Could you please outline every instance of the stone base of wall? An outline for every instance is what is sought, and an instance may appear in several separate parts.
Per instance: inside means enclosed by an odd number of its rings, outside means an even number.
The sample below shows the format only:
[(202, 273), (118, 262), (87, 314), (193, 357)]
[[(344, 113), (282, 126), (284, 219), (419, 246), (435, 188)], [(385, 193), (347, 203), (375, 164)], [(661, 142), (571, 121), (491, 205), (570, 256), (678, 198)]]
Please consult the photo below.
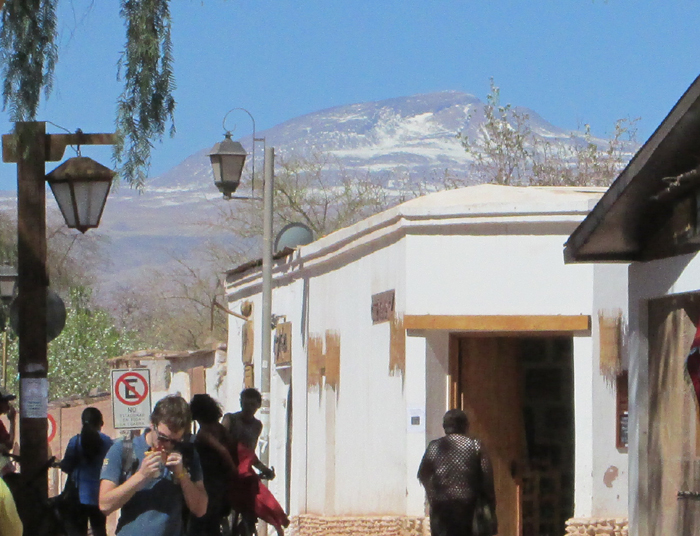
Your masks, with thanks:
[[(399, 516), (327, 517), (305, 514), (291, 517), (289, 528), (284, 532), (290, 536), (430, 536), (429, 518)], [(624, 518), (571, 518), (566, 523), (566, 536), (628, 536), (628, 520)]]
[(597, 536), (601, 535), (610, 536), (628, 536), (628, 520), (624, 518), (571, 518), (566, 523), (566, 536)]
[(429, 520), (425, 518), (418, 518), (401, 516), (325, 517), (306, 514), (291, 517), (290, 526), (284, 532), (290, 536), (429, 536)]

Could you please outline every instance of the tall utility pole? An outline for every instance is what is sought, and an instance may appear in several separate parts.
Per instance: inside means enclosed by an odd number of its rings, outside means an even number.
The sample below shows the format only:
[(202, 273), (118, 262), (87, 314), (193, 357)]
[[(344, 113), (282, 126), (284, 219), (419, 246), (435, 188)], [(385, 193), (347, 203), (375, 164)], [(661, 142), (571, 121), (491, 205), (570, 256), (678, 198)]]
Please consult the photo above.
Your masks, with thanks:
[[(2, 139), (3, 162), (17, 163), (18, 249), (18, 317), (20, 398), (20, 453), (21, 473), (24, 481), (31, 480), (31, 485), (45, 498), (48, 494), (48, 471), (43, 471), (48, 460), (47, 421), (48, 406), (47, 315), (47, 292), (49, 284), (47, 264), (46, 217), (46, 161), (61, 161), (67, 145), (115, 144), (114, 134), (69, 134), (47, 135), (44, 122), (17, 122), (14, 134), (4, 135)], [(28, 510), (21, 512), (25, 535), (44, 536), (47, 519), (39, 513), (40, 504), (28, 504)]]
[[(260, 459), (263, 464), (269, 466), (270, 405), (271, 363), (272, 341), (272, 298), (273, 224), (274, 167), (274, 148), (266, 146), (264, 156), (264, 177), (263, 194), (264, 216), (263, 226), (262, 307), (261, 382), (261, 388), (262, 404), (260, 412), (262, 427), (262, 446)], [(262, 524), (261, 536), (267, 536), (267, 524)]]
[[(48, 457), (47, 428), (48, 383), (46, 298), (49, 282), (46, 261), (47, 254), (46, 237), (46, 186), (45, 181), (46, 143), (45, 122), (17, 123), (16, 132), (18, 227), (18, 288), (20, 405), (20, 424), (19, 428), (21, 448), (20, 452), (22, 473), (28, 477), (36, 474), (46, 462)], [(46, 497), (48, 486), (43, 484), (47, 477), (38, 477), (37, 487)], [(29, 534), (36, 533), (25, 525), (25, 532)]]

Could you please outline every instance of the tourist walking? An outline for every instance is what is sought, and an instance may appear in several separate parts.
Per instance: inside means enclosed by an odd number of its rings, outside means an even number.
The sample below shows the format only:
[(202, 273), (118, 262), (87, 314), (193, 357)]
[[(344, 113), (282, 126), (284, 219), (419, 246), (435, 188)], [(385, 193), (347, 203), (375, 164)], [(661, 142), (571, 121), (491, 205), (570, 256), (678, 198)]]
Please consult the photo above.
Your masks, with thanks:
[(65, 505), (64, 522), (68, 536), (86, 536), (89, 522), (93, 536), (106, 536), (106, 518), (99, 508), (99, 497), (100, 475), (105, 456), (112, 445), (112, 439), (100, 432), (104, 424), (102, 412), (94, 407), (86, 407), (81, 414), (82, 427), (81, 432), (69, 440), (64, 456), (59, 465), (62, 470), (67, 474), (70, 481), (67, 486), (73, 486), (76, 492), (71, 499), (75, 503)]
[[(497, 523), (495, 517), (496, 504), (491, 463), (480, 441), (468, 435), (468, 417), (462, 410), (453, 409), (448, 411), (443, 418), (444, 437), (431, 441), (427, 448), (419, 467), (418, 478), (425, 489), (430, 508), (430, 527), (432, 536), (489, 536), (497, 533)], [(476, 509), (489, 511), (491, 519), (487, 519), (486, 527), (474, 527)], [(481, 514), (478, 519), (483, 522)]]
[[(255, 417), (256, 412), (260, 409), (262, 402), (262, 398), (260, 392), (254, 388), (247, 388), (242, 391), (240, 395), (240, 404), (241, 410), (234, 413), (226, 413), (223, 418), (222, 423), (227, 430), (230, 436), (236, 441), (252, 451), (256, 451), (258, 442), (263, 426), (261, 421)], [(263, 478), (270, 480), (275, 479), (275, 474), (274, 469), (269, 468), (258, 459), (256, 459), (254, 467), (258, 470)]]
[(101, 510), (106, 514), (122, 509), (116, 532), (120, 536), (180, 536), (184, 529), (184, 519), (188, 513), (198, 517), (205, 515), (207, 508), (207, 495), (204, 487), (199, 457), (184, 436), (190, 432), (192, 421), (188, 403), (180, 395), (169, 395), (158, 401), (151, 415), (151, 427), (132, 440), (120, 440), (115, 442), (107, 454), (102, 471), (99, 501)]

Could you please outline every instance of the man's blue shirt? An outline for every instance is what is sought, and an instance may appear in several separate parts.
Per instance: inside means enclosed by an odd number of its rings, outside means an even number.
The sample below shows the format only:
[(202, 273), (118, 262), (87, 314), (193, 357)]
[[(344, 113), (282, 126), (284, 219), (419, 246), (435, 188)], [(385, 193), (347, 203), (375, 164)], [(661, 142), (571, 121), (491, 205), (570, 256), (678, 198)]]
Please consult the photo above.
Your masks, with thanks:
[[(122, 507), (117, 529), (118, 536), (180, 536), (183, 532), (183, 510), (186, 506), (180, 484), (175, 481), (173, 475), (167, 468), (163, 467), (160, 477), (149, 482), (143, 489), (139, 491)], [(114, 443), (105, 458), (100, 479), (112, 481), (117, 485), (121, 485), (123, 441), (119, 440)], [(145, 433), (133, 439), (133, 455), (139, 467), (143, 460), (148, 447)], [(196, 482), (202, 479), (201, 465), (197, 453), (193, 451), (190, 460), (186, 465), (192, 481)]]

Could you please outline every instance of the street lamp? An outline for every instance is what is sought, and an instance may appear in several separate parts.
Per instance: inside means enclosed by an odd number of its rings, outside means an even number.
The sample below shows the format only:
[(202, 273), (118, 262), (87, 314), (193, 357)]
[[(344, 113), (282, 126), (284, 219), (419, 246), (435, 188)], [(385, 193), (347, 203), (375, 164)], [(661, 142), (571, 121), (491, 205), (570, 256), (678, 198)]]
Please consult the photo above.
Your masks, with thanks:
[(110, 169), (87, 157), (78, 156), (71, 158), (46, 175), (46, 180), (51, 188), (60, 210), (68, 227), (77, 229), (84, 234), (88, 229), (98, 227), (115, 172)]
[[(17, 299), (18, 319), (20, 396), (20, 451), (22, 475), (33, 478), (33, 485), (45, 498), (48, 494), (48, 473), (42, 470), (48, 458), (47, 427), (48, 402), (47, 317), (47, 292), (49, 281), (47, 268), (46, 225), (46, 162), (62, 160), (67, 145), (113, 145), (116, 141), (115, 134), (85, 134), (80, 131), (72, 134), (47, 134), (45, 122), (16, 122), (14, 133), (2, 136), (3, 163), (17, 163), (18, 293)], [(42, 517), (33, 509), (40, 506), (34, 505), (22, 518), (25, 534), (41, 534)], [(78, 193), (84, 190), (68, 187), (74, 196), (71, 203), (80, 207), (84, 201), (91, 203), (91, 197)], [(67, 224), (76, 223), (76, 228), (84, 232), (91, 225), (81, 217), (72, 222), (69, 217), (70, 211), (62, 210)], [(78, 208), (79, 214), (101, 212), (101, 208)], [(53, 176), (59, 183), (65, 169)]]
[(215, 183), (217, 187), (222, 193), (225, 199), (231, 199), (233, 194), (239, 186), (244, 165), (247, 153), (239, 142), (231, 140), (231, 132), (226, 132), (224, 140), (214, 145), (209, 155), (213, 170)]
[(255, 119), (249, 111), (243, 108), (233, 108), (227, 112), (223, 119), (222, 124), (225, 134), (225, 139), (213, 146), (209, 155), (213, 170), (215, 183), (218, 189), (222, 192), (224, 199), (252, 199), (248, 197), (236, 197), (232, 195), (236, 190), (240, 183), (247, 153), (240, 143), (231, 139), (232, 133), (226, 127), (226, 120), (232, 111), (242, 111), (250, 117), (253, 127), (252, 141), (251, 178), (251, 192), (255, 192), (255, 142), (265, 142), (265, 138), (256, 138), (256, 130)]
[[(265, 465), (269, 464), (270, 389), (270, 370), (272, 343), (272, 315), (271, 298), (273, 241), (272, 237), (273, 217), (274, 171), (274, 147), (265, 147), (264, 152), (263, 204), (264, 210), (263, 232), (262, 301), (261, 387), (262, 403), (260, 411), (261, 421), (263, 425), (261, 436), (262, 449), (260, 459)], [(245, 154), (236, 156), (235, 164), (223, 165), (218, 163), (221, 158), (235, 158), (217, 151), (218, 147), (228, 142), (232, 144), (238, 143), (230, 140), (231, 133), (226, 130), (225, 123), (227, 115), (235, 110), (241, 110), (248, 114), (253, 122), (253, 167), (255, 142), (264, 140), (255, 137), (255, 122), (250, 112), (242, 108), (234, 108), (227, 113), (224, 119), (225, 140), (215, 145), (212, 149), (210, 156), (215, 177), (215, 183), (224, 194), (225, 199), (233, 198), (230, 194), (234, 192), (240, 183), (245, 158)], [(229, 195), (221, 188), (220, 183), (231, 187)]]

